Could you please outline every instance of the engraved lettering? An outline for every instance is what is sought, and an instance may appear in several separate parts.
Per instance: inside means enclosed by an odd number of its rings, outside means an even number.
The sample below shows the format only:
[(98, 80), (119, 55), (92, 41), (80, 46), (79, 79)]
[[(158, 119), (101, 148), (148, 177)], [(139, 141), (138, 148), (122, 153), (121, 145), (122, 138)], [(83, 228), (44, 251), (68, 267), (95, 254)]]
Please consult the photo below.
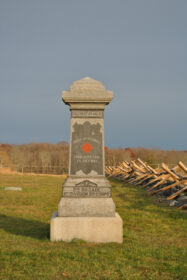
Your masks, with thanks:
[(78, 124), (77, 121), (73, 126), (72, 138), (71, 145), (72, 149), (71, 154), (71, 165), (70, 174), (74, 175), (80, 171), (86, 175), (93, 171), (99, 175), (103, 175), (103, 158), (102, 141), (103, 141), (100, 123), (92, 124), (88, 121), (86, 121), (82, 124)]
[(84, 117), (89, 118), (103, 118), (103, 111), (95, 110), (91, 111), (83, 110), (73, 110), (71, 113), (72, 118), (86, 118)]
[[(105, 197), (111, 197), (111, 188), (107, 187), (98, 187), (97, 184), (94, 183), (88, 180), (85, 180), (77, 184), (73, 187), (66, 187), (64, 191), (63, 192), (63, 196), (66, 197)], [(69, 192), (68, 190), (69, 188)]]

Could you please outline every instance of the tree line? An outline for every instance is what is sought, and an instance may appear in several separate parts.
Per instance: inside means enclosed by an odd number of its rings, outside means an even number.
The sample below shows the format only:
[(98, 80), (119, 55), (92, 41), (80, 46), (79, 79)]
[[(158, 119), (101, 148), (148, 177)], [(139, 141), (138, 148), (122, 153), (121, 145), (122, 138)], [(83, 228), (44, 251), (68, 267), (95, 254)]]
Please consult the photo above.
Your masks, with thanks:
[[(53, 174), (67, 174), (68, 170), (69, 154), (69, 144), (65, 142), (61, 142), (57, 144), (49, 143), (33, 143), (18, 145), (0, 144), (0, 168), (7, 167), (14, 171), (26, 173), (30, 173)], [(176, 151), (174, 150), (170, 151), (157, 149), (135, 148), (126, 148), (110, 149), (105, 146), (105, 162), (106, 166), (117, 166), (120, 162), (134, 160), (140, 158), (144, 161), (148, 162), (152, 167), (156, 167), (162, 162), (175, 165), (180, 160), (187, 164), (187, 151)]]

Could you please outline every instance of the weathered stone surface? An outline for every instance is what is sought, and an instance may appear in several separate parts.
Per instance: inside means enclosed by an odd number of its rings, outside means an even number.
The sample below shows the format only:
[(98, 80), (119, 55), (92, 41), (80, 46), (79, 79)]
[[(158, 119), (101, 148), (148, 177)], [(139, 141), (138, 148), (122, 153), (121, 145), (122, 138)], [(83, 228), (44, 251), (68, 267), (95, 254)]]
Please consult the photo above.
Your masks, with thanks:
[(50, 226), (50, 241), (61, 241), (70, 242), (74, 239), (80, 239), (88, 242), (101, 243), (107, 243), (111, 242), (122, 243), (123, 241), (123, 222), (120, 216), (116, 213), (114, 217), (58, 217), (57, 212), (52, 215)]
[(93, 118), (102, 118), (104, 117), (104, 113), (103, 110), (74, 110), (72, 111), (71, 112), (71, 117), (74, 118), (88, 118), (86, 119)]
[(69, 242), (75, 238), (84, 240), (90, 242), (122, 242), (122, 220), (115, 211), (115, 205), (112, 199), (111, 185), (105, 178), (104, 136), (104, 107), (113, 99), (113, 92), (105, 90), (104, 86), (99, 82), (90, 78), (85, 78), (78, 81), (74, 82), (68, 91), (63, 91), (62, 96), (63, 101), (70, 106), (71, 114), (70, 139), (69, 174), (63, 185), (63, 194), (58, 205), (58, 212), (54, 214), (51, 220), (51, 241), (59, 241), (61, 240)]
[(104, 175), (103, 156), (103, 120), (99, 119), (97, 122), (95, 118), (93, 120), (89, 119), (89, 120), (77, 119), (73, 119), (71, 123), (71, 147), (70, 170), (70, 175), (77, 175), (81, 171), (84, 175), (88, 175), (91, 171), (95, 171), (95, 175)]
[(62, 197), (58, 205), (58, 216), (61, 217), (85, 217), (111, 217), (115, 216), (115, 205), (112, 199), (113, 198), (70, 198)]
[(98, 185), (88, 180), (84, 180), (74, 186), (70, 187), (64, 187), (63, 193), (63, 197), (82, 198), (80, 197), (93, 198), (107, 198), (112, 196), (111, 190), (111, 186), (110, 188), (105, 186), (101, 187), (98, 187)]
[(75, 103), (80, 103), (82, 104), (87, 102), (91, 103), (92, 102), (96, 104), (96, 103), (100, 103), (100, 104), (104, 103), (104, 105), (109, 103), (112, 99), (113, 95), (112, 91), (106, 91), (104, 87), (101, 82), (98, 81), (88, 77), (83, 78), (83, 79), (76, 81), (70, 86), (70, 90), (68, 91), (63, 91), (63, 100), (66, 104)]
[(99, 197), (103, 198), (103, 197), (107, 198), (112, 197), (112, 195), (111, 186), (106, 178), (102, 176), (94, 177), (89, 176), (85, 177), (73, 176), (69, 176), (66, 180), (63, 185), (63, 197), (74, 197), (72, 198), (85, 197), (97, 198)]

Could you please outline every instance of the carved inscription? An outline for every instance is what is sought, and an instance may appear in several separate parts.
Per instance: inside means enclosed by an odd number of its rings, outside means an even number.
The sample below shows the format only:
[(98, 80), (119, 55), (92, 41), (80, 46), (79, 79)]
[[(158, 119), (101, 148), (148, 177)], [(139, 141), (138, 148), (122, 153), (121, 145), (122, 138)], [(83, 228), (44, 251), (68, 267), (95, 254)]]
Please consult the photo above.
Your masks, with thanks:
[(92, 124), (88, 121), (86, 121), (82, 124), (78, 124), (77, 121), (73, 126), (72, 138), (71, 145), (71, 165), (70, 174), (75, 175), (87, 175), (92, 172), (96, 175), (103, 175), (103, 161), (102, 136), (101, 127), (100, 123)]
[(63, 192), (63, 196), (66, 197), (78, 197), (76, 198), (85, 197), (111, 197), (111, 188), (107, 187), (98, 187), (97, 184), (94, 183), (88, 180), (85, 180), (77, 184), (73, 187), (66, 187)]
[(74, 110), (72, 111), (71, 112), (71, 117), (76, 118), (103, 118), (103, 111), (95, 110), (90, 111), (84, 110)]

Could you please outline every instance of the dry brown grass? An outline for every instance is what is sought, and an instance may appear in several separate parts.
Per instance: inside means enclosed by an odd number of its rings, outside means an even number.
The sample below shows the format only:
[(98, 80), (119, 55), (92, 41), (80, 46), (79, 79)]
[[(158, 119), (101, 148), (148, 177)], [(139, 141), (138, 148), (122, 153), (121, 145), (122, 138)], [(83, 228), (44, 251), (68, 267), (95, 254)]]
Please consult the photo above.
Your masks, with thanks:
[(14, 171), (9, 168), (0, 168), (0, 174), (15, 174), (23, 176), (46, 176), (59, 177), (64, 178), (68, 175), (66, 174), (59, 175), (57, 174), (47, 174), (31, 173), (25, 173)]

